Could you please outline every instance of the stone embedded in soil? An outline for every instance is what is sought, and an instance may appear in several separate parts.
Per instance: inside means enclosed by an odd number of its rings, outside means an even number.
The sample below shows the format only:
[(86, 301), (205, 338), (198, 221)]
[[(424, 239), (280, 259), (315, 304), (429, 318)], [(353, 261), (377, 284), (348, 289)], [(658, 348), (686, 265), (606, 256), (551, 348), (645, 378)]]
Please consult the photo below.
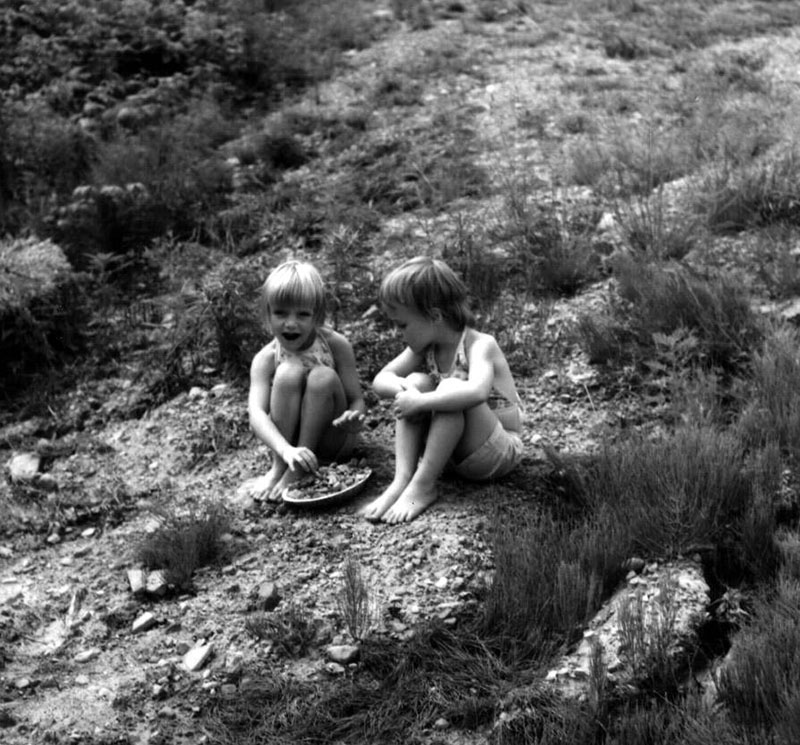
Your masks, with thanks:
[(91, 648), (93, 649), (84, 650), (76, 654), (74, 658), (73, 658), (75, 662), (80, 663), (85, 663), (90, 661), (94, 659), (99, 656), (100, 650), (96, 648)]
[(7, 465), (11, 481), (15, 483), (28, 483), (34, 480), (37, 476), (39, 472), (41, 464), (41, 457), (35, 453), (17, 453), (9, 461)]
[(133, 594), (136, 595), (143, 594), (146, 589), (147, 575), (144, 569), (138, 568), (128, 570), (127, 574), (130, 587)]
[(271, 611), (275, 609), (282, 600), (277, 584), (273, 582), (263, 582), (254, 591), (256, 609), (266, 611)]
[(347, 665), (357, 661), (360, 654), (360, 648), (355, 645), (348, 645), (329, 645), (326, 651), (328, 658), (333, 662), (343, 665)]
[(149, 612), (145, 612), (135, 619), (132, 625), (132, 629), (133, 633), (141, 633), (151, 628), (157, 624), (157, 620), (153, 613)]
[(202, 668), (210, 658), (213, 653), (213, 645), (209, 643), (207, 644), (199, 645), (191, 649), (184, 655), (183, 662), (186, 669), (191, 672), (196, 671)]

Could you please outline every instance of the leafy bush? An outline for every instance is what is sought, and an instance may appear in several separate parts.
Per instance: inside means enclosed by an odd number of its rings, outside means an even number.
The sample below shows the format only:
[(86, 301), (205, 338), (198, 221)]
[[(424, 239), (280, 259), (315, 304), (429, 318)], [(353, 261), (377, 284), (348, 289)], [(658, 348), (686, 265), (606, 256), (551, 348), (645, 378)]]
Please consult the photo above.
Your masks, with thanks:
[(150, 385), (152, 391), (162, 395), (172, 395), (197, 381), (203, 368), (209, 366), (240, 379), (246, 378), (253, 356), (267, 340), (259, 307), (258, 289), (268, 273), (269, 257), (262, 256), (238, 263), (232, 259), (224, 262), (215, 271), (208, 274), (199, 287), (186, 287), (181, 298), (182, 306), (178, 311), (177, 321), (165, 346), (159, 352), (161, 359)]
[(31, 238), (14, 241), (0, 241), (0, 349), (0, 380), (5, 394), (23, 387), (29, 376), (50, 370), (71, 357), (83, 347), (85, 325), (90, 310), (85, 287), (85, 278), (73, 273), (61, 249), (50, 241), (41, 241)]
[(593, 246), (592, 236), (598, 217), (592, 209), (578, 209), (569, 218), (555, 206), (535, 204), (529, 199), (525, 185), (512, 185), (507, 186), (508, 190), (503, 213), (492, 227), (491, 236), (502, 244), (509, 245), (509, 259), (503, 267), (502, 278), (505, 285), (524, 296), (530, 293), (543, 294), (572, 295), (599, 277), (600, 259)]
[(759, 342), (763, 332), (742, 288), (726, 277), (713, 280), (704, 279), (684, 265), (652, 265), (630, 258), (620, 258), (615, 265), (615, 275), (618, 282), (604, 314), (582, 315), (577, 328), (580, 341), (592, 361), (601, 364), (626, 364), (654, 358), (654, 334), (670, 335), (679, 330), (686, 330), (696, 338), (697, 342), (688, 360), (707, 368), (717, 368), (729, 374), (743, 368), (753, 347)]

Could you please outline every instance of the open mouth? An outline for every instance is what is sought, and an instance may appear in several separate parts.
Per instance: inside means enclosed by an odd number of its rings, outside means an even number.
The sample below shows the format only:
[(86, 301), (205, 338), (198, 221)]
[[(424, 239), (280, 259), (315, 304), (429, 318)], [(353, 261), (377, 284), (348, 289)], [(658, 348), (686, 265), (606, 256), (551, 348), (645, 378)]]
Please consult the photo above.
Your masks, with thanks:
[(283, 338), (287, 341), (291, 342), (296, 340), (300, 338), (301, 335), (298, 333), (284, 333)]

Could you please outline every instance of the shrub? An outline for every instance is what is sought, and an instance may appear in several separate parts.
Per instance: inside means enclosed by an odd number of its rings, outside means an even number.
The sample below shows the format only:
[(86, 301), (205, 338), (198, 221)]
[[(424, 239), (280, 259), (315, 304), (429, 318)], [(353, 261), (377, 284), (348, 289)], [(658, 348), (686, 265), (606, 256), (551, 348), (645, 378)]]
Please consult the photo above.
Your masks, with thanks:
[(611, 511), (614, 520), (629, 537), (632, 549), (649, 555), (676, 556), (701, 547), (712, 547), (729, 539), (732, 530), (739, 540), (742, 521), (758, 488), (775, 483), (774, 475), (750, 467), (743, 445), (735, 436), (709, 427), (686, 425), (656, 441), (635, 437), (612, 448), (607, 448), (586, 466), (585, 483), (591, 484), (589, 499)]
[(348, 556), (344, 563), (342, 580), (336, 598), (336, 605), (348, 631), (354, 640), (360, 640), (369, 632), (374, 622), (376, 613), (375, 598), (371, 596), (371, 589), (363, 574), (360, 566), (352, 556)]
[(155, 531), (145, 536), (135, 549), (135, 559), (149, 570), (163, 570), (168, 583), (183, 590), (191, 588), (192, 576), (196, 569), (216, 562), (224, 556), (223, 535), (228, 531), (228, 519), (218, 507), (209, 506), (185, 515), (165, 512), (159, 515), (161, 524)]
[(562, 643), (570, 640), (620, 578), (620, 570), (629, 545), (622, 523), (615, 524), (607, 519), (609, 513), (600, 511), (573, 527), (544, 515), (524, 515), (509, 522), (498, 516), (494, 537), (495, 575), (486, 601), (483, 622), (484, 632), (491, 638), (499, 638), (511, 656), (544, 659)]
[(716, 232), (742, 231), (748, 228), (784, 224), (800, 225), (800, 192), (797, 185), (800, 178), (800, 158), (796, 146), (782, 152), (768, 154), (754, 162), (739, 167), (729, 168), (724, 166), (713, 171), (707, 180), (702, 193), (697, 195), (697, 209), (706, 215), (709, 227)]
[(505, 280), (511, 285), (511, 289), (523, 295), (531, 293), (543, 294), (572, 295), (599, 277), (600, 261), (593, 245), (592, 236), (598, 217), (592, 209), (578, 209), (574, 215), (560, 214), (556, 206), (535, 204), (528, 197), (524, 186), (510, 185), (503, 213), (492, 226), (491, 237), (509, 246), (510, 261), (506, 263)]
[(794, 458), (800, 457), (800, 395), (797, 384), (800, 374), (800, 333), (790, 326), (780, 326), (772, 329), (765, 339), (762, 347), (753, 356), (748, 382), (747, 399), (738, 420), (737, 425), (745, 441), (756, 448), (770, 442), (776, 442), (784, 452)]
[(688, 361), (695, 362), (706, 368), (717, 368), (729, 374), (742, 368), (763, 332), (742, 288), (728, 278), (705, 279), (683, 265), (654, 266), (632, 258), (620, 258), (615, 264), (615, 273), (618, 283), (604, 314), (580, 317), (577, 328), (579, 338), (592, 361), (598, 363), (638, 363), (653, 356), (655, 334), (669, 335), (683, 328), (698, 340)]
[(150, 382), (150, 388), (155, 393), (168, 396), (186, 388), (197, 380), (203, 367), (211, 366), (239, 379), (246, 378), (253, 356), (267, 340), (259, 307), (258, 289), (268, 273), (269, 257), (257, 256), (245, 261), (226, 260), (205, 277), (199, 287), (186, 287), (180, 299), (183, 306), (177, 311), (177, 320), (166, 343), (159, 351), (160, 362)]
[(735, 640), (734, 653), (721, 671), (717, 683), (720, 700), (733, 720), (747, 727), (783, 728), (790, 717), (796, 721), (800, 674), (800, 586), (796, 579), (783, 578), (778, 582), (775, 598), (762, 600), (755, 612), (753, 621), (742, 629)]
[(28, 376), (53, 369), (70, 358), (83, 347), (85, 323), (90, 309), (84, 285), (84, 278), (72, 271), (61, 249), (50, 241), (41, 241), (31, 238), (0, 242), (0, 352), (0, 379), (5, 394), (25, 386)]

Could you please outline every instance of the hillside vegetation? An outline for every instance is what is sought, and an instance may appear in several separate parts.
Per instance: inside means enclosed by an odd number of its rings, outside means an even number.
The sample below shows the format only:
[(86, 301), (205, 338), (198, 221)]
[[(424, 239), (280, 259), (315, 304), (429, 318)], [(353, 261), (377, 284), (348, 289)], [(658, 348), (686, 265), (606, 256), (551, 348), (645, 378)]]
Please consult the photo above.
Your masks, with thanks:
[[(800, 290), (799, 7), (794, 1), (470, 0), (121, 0), (4, 0), (0, 5), (0, 441), (9, 462), (22, 452), (37, 457), (36, 473), (1, 485), (0, 555), (7, 608), (0, 611), (0, 725), (14, 742), (86, 742), (340, 743), (790, 745), (800, 724), (800, 472), (800, 333), (796, 328)], [(354, 511), (310, 516), (235, 502), (237, 483), (262, 467), (243, 409), (249, 361), (266, 339), (256, 293), (270, 268), (291, 255), (314, 261), (328, 280), (331, 322), (353, 339), (364, 388), (398, 345), (374, 303), (386, 267), (420, 252), (443, 257), (465, 277), (479, 323), (499, 337), (526, 397), (526, 460), (514, 479), (484, 487), (451, 482), (430, 512), (391, 533), (362, 525)], [(580, 642), (587, 624), (636, 567), (689, 560), (700, 566), (711, 596), (693, 643), (676, 654), (663, 643), (665, 625), (627, 607), (625, 665), (637, 685), (617, 685), (598, 647), (584, 698), (563, 698), (546, 684), (553, 662)], [(147, 605), (168, 620), (137, 643), (128, 629), (144, 606), (108, 574), (134, 566), (168, 573), (170, 590)], [(364, 453), (382, 480), (391, 459), (392, 415), (372, 395)], [(202, 679), (178, 671), (185, 631), (196, 645), (215, 638), (218, 659)], [(108, 704), (79, 682), (72, 644), (98, 650), (93, 675), (107, 674)], [(68, 696), (86, 721), (51, 727), (36, 709), (69, 710)], [(325, 668), (323, 646), (356, 646), (356, 661)], [(292, 596), (269, 608), (260, 594), (265, 579), (292, 587)], [(99, 531), (89, 554), (67, 553), (88, 528)], [(677, 590), (660, 587), (662, 611)]]

